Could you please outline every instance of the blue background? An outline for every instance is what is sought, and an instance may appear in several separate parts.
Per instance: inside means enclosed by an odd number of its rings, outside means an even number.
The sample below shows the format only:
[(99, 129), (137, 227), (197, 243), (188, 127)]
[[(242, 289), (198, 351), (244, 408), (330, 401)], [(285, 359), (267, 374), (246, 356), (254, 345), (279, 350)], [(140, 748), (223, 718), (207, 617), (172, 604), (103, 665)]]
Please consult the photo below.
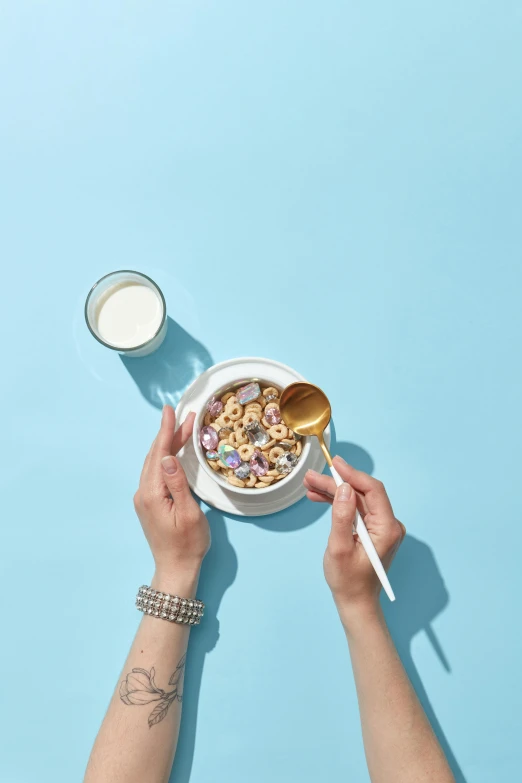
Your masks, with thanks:
[[(151, 577), (152, 561), (131, 504), (142, 461), (159, 423), (159, 404), (175, 400), (200, 367), (240, 355), (268, 356), (289, 364), (328, 391), (334, 410), (338, 451), (384, 480), (398, 515), (410, 533), (390, 573), (399, 599), (387, 614), (405, 663), (461, 782), (515, 781), (522, 764), (520, 732), (520, 438), (522, 107), (522, 10), (519, 2), (297, 2), (88, 2), (0, 2), (0, 206), (2, 349), (2, 576), (6, 597), (1, 650), (2, 694), (0, 781), (10, 783), (78, 781), (139, 619), (132, 603), (136, 587)], [(321, 572), (329, 511), (304, 502), (276, 516), (245, 521), (209, 512), (215, 541), (199, 589), (210, 610), (192, 639), (176, 783), (368, 781), (346, 644)], [(163, 286), (173, 322), (163, 351), (134, 367), (94, 342), (83, 325), (82, 304), (91, 283), (108, 271), (124, 267), (144, 270)]]

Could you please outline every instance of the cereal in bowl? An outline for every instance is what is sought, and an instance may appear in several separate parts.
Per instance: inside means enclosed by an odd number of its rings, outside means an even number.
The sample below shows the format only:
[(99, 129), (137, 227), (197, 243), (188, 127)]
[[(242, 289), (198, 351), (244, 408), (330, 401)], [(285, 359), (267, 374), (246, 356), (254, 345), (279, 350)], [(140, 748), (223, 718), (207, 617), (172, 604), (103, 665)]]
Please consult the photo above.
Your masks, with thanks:
[(274, 386), (265, 386), (253, 381), (235, 389), (231, 389), (218, 398), (214, 396), (207, 404), (202, 427), (200, 431), (200, 443), (209, 467), (235, 487), (258, 489), (265, 488), (287, 477), (298, 463), (302, 450), (301, 436), (294, 434), (285, 424), (281, 416), (279, 402), (280, 390)]

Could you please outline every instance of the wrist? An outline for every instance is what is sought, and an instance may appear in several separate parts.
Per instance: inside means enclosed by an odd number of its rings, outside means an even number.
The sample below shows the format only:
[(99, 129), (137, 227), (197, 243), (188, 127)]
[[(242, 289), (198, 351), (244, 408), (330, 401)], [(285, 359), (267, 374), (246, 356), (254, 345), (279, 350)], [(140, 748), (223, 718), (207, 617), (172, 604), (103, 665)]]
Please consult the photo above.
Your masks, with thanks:
[(354, 603), (344, 603), (336, 601), (336, 604), (341, 622), (345, 631), (348, 636), (354, 636), (365, 631), (371, 627), (386, 625), (384, 616), (382, 609), (378, 600), (374, 600)]
[(195, 598), (199, 579), (200, 566), (193, 565), (182, 568), (176, 568), (172, 567), (168, 569), (160, 568), (156, 568), (151, 584), (154, 589), (171, 595), (177, 595), (183, 598)]

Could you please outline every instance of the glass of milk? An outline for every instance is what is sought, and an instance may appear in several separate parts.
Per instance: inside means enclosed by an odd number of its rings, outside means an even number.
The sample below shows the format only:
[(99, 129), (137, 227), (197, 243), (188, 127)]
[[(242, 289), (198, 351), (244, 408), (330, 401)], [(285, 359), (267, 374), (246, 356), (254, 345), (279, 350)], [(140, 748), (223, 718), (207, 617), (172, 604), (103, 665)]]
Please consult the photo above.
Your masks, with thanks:
[(141, 273), (129, 270), (121, 270), (110, 273), (99, 280), (91, 289), (85, 302), (85, 317), (87, 325), (93, 336), (104, 346), (130, 357), (142, 357), (155, 351), (162, 343), (167, 331), (166, 303), (162, 291), (152, 279)]

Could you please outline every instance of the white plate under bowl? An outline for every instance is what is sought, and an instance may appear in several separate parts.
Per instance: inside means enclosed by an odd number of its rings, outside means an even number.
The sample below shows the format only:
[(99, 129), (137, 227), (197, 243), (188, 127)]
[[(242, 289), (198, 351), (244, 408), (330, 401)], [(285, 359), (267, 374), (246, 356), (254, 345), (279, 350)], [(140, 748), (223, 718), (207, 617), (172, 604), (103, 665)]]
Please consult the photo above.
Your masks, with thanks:
[[(273, 492), (262, 494), (253, 489), (251, 495), (240, 495), (230, 491), (220, 485), (202, 469), (196, 456), (192, 438), (178, 454), (192, 490), (206, 503), (226, 513), (244, 516), (258, 516), (275, 513), (292, 505), (301, 499), (306, 493), (302, 480), (306, 468), (322, 472), (325, 465), (325, 460), (317, 440), (312, 437), (310, 450), (302, 471), (294, 477), (291, 473)], [(304, 381), (304, 377), (288, 366), (272, 360), (263, 358), (244, 357), (230, 360), (212, 366), (198, 377), (185, 392), (180, 400), (176, 410), (177, 421), (182, 421), (191, 410), (198, 414), (216, 390), (233, 383), (240, 379), (259, 378), (271, 380), (282, 388), (296, 381)], [(330, 427), (325, 430), (325, 439), (328, 447), (330, 442)]]

